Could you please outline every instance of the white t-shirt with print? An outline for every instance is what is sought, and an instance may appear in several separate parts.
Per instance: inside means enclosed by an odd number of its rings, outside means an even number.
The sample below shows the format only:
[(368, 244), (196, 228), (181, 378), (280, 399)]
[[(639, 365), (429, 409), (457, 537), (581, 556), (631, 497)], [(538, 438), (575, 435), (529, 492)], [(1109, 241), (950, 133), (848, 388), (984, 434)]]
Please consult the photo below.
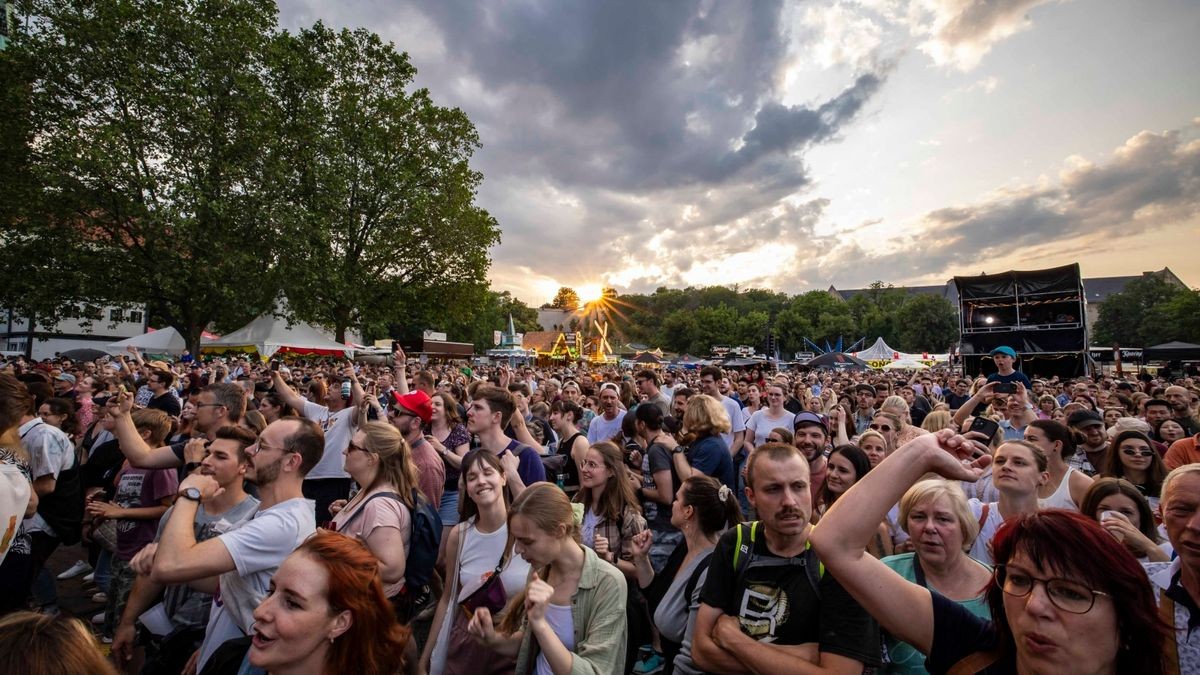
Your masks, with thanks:
[(302, 412), (305, 417), (321, 425), (325, 436), (324, 452), (322, 458), (304, 478), (309, 479), (348, 478), (349, 474), (344, 471), (344, 452), (348, 446), (353, 434), (353, 420), (356, 410), (351, 406), (337, 412), (331, 412), (327, 407), (311, 402), (306, 402)]

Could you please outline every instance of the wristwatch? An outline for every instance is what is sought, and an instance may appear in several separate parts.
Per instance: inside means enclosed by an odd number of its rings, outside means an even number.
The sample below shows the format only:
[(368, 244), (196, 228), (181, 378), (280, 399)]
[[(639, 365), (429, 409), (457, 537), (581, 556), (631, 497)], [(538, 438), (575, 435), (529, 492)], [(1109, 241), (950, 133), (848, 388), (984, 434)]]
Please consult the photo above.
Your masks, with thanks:
[(188, 487), (180, 491), (179, 496), (196, 502), (202, 502), (202, 493), (197, 487)]

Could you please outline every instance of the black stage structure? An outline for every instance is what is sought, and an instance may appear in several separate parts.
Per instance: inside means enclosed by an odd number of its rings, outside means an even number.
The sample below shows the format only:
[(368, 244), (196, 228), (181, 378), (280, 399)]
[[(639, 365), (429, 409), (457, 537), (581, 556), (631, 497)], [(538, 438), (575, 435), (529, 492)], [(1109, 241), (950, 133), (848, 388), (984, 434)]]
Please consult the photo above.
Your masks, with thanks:
[(1016, 367), (1030, 377), (1075, 376), (1088, 373), (1086, 315), (1082, 280), (1078, 263), (1065, 266), (1033, 271), (1011, 271), (1000, 274), (953, 278), (958, 292), (961, 337), (960, 350), (965, 375), (994, 373), (995, 367), (988, 355), (997, 346), (1010, 346), (1021, 358)]

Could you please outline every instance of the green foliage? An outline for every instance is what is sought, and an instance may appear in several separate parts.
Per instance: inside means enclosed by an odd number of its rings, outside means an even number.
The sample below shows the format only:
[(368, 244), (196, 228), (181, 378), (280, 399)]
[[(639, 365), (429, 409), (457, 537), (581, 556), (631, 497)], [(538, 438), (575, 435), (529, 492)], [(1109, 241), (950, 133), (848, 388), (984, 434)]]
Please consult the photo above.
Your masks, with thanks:
[(333, 328), (339, 341), (350, 326), (383, 335), (390, 324), (430, 327), (436, 322), (464, 321), (493, 300), (486, 295), (487, 250), (500, 239), (496, 221), (473, 201), (482, 177), (467, 164), (480, 141), (464, 112), (434, 105), (427, 90), (411, 88), (414, 71), (406, 56), (368, 30), (334, 32), (319, 24), (293, 34), (278, 31), (274, 0), (119, 0), (71, 3), (29, 0), (22, 6), (25, 28), (0, 55), (0, 98), (7, 115), (0, 138), (6, 199), (0, 211), (0, 263), (28, 272), (0, 289), (0, 305), (48, 320), (74, 312), (79, 303), (146, 303), (151, 315), (181, 330), (194, 348), (207, 325), (228, 331), (270, 307), (282, 292), (296, 316)]
[(515, 330), (520, 333), (524, 333), (541, 330), (538, 320), (537, 310), (529, 307), (506, 291), (498, 292), (488, 290), (483, 293), (482, 302), (473, 306), (472, 311), (453, 319), (432, 319), (428, 325), (444, 330), (451, 340), (474, 343), (477, 354), (482, 354), (488, 349), (494, 348), (494, 331), (506, 329), (509, 315), (513, 318)]
[(573, 311), (579, 308), (580, 304), (580, 299), (577, 292), (573, 289), (569, 287), (560, 287), (548, 307), (557, 309)]
[(931, 295), (911, 295), (897, 309), (894, 315), (898, 329), (897, 342), (888, 342), (897, 349), (906, 352), (918, 352), (927, 351), (939, 353), (947, 351), (959, 338), (959, 324), (957, 311), (953, 304), (943, 297)]
[(1147, 347), (1175, 340), (1197, 342), (1200, 337), (1200, 293), (1171, 284), (1157, 276), (1144, 276), (1128, 283), (1124, 291), (1109, 296), (1101, 306), (1098, 319), (1093, 329), (1093, 343), (1102, 346), (1119, 345), (1133, 347)]

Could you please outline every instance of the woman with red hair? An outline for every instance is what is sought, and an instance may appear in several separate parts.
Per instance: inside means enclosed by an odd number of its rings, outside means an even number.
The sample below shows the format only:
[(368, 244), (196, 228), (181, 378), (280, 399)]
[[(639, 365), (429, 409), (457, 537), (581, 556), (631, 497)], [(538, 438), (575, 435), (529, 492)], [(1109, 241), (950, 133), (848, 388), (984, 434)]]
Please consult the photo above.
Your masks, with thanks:
[(227, 643), (219, 649), (204, 672), (260, 675), (267, 673), (352, 673), (364, 675), (392, 675), (400, 670), (410, 630), (399, 624), (384, 592), (377, 559), (361, 540), (320, 529), (282, 562), (272, 579), (267, 594), (255, 610), (249, 648), (242, 659), (230, 658), (243, 640)]
[(996, 570), (985, 591), (993, 620), (985, 620), (925, 587), (907, 581), (864, 551), (883, 515), (908, 487), (930, 471), (952, 480), (974, 481), (981, 471), (969, 461), (981, 453), (981, 446), (946, 429), (917, 439), (901, 447), (850, 489), (823, 518), (810, 538), (826, 568), (890, 634), (928, 655), (924, 666), (931, 673), (961, 672), (1012, 673), (1135, 673), (1153, 675), (1165, 672), (1163, 654), (1167, 628), (1159, 619), (1150, 582), (1138, 561), (1096, 522), (1076, 512), (1054, 509), (1014, 516), (999, 529), (992, 543)]

